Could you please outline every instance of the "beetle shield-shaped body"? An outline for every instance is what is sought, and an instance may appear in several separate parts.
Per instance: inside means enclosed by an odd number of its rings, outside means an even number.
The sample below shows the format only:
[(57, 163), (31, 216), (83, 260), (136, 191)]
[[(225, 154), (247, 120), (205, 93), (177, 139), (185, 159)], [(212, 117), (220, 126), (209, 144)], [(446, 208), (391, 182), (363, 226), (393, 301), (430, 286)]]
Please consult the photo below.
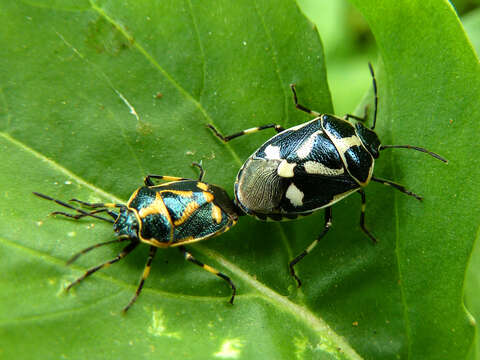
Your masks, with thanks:
[[(137, 233), (140, 241), (159, 247), (177, 246), (202, 240), (226, 231), (235, 224), (238, 218), (232, 202), (224, 190), (216, 186), (192, 180), (170, 182), (154, 186), (143, 186), (133, 193), (127, 204), (127, 218), (133, 214), (138, 225)], [(119, 234), (126, 231), (117, 224), (115, 229)], [(120, 214), (117, 223), (121, 221), (126, 225), (130, 222), (124, 220)]]
[[(301, 214), (306, 215), (318, 209), (331, 205), (368, 184), (372, 176), (374, 164), (374, 155), (365, 146), (362, 139), (376, 134), (372, 131), (366, 132), (363, 125), (355, 127), (347, 121), (328, 115), (323, 116), (286, 130), (271, 138), (252, 154), (239, 171), (235, 185), (235, 200), (240, 208), (247, 213), (264, 219), (268, 216), (274, 220), (285, 217), (292, 218)], [(378, 150), (380, 143), (377, 138), (370, 140)]]

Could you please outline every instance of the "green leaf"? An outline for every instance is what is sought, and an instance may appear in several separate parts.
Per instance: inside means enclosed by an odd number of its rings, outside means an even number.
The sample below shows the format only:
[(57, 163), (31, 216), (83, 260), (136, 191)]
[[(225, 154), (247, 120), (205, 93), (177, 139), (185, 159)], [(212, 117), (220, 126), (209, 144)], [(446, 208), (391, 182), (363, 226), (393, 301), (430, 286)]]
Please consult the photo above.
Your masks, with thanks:
[(426, 196), (423, 204), (378, 184), (367, 187), (367, 225), (381, 241), (373, 247), (358, 228), (359, 200), (355, 194), (334, 206), (334, 227), (317, 248), (296, 267), (304, 285), (298, 290), (287, 271), (287, 262), (312, 242), (324, 223), (322, 213), (288, 224), (264, 223), (245, 217), (225, 235), (188, 248), (196, 257), (231, 276), (239, 291), (234, 307), (228, 305), (229, 289), (221, 280), (187, 263), (175, 249), (160, 251), (140, 298), (125, 317), (120, 312), (135, 290), (149, 249), (144, 246), (118, 264), (95, 274), (66, 294), (61, 289), (88, 268), (116, 255), (121, 246), (97, 249), (67, 268), (64, 263), (72, 254), (92, 244), (114, 238), (110, 226), (91, 220), (77, 222), (46, 216), (59, 207), (30, 195), (35, 190), (66, 200), (74, 197), (89, 201), (126, 201), (148, 172), (196, 178), (191, 162), (203, 160), (207, 181), (224, 186), (230, 193), (238, 167), (271, 134), (267, 131), (222, 144), (204, 127), (211, 122), (226, 134), (269, 122), (291, 127), (309, 118), (293, 107), (289, 84), (296, 83), (301, 103), (321, 112), (332, 112), (322, 49), (317, 33), (292, 1), (221, 2), (167, 1), (140, 2), (31, 0), (0, 3), (0, 124), (0, 248), (0, 356), (7, 358), (146, 358), (331, 359), (464, 358), (472, 342), (473, 329), (462, 303), (464, 272), (478, 226), (478, 160), (471, 155), (478, 141), (479, 66), (452, 8), (441, 1), (409, 1), (356, 3), (373, 29), (382, 59), (376, 66), (380, 100), (377, 131), (385, 143), (412, 143), (440, 153), (451, 161), (447, 166), (420, 153), (398, 150), (382, 154), (375, 169), (376, 176), (391, 178)]
[[(465, 289), (465, 302), (468, 309), (476, 319), (480, 319), (480, 245), (479, 238), (480, 232), (477, 232), (475, 244), (471, 257), (466, 278)], [(465, 29), (474, 48), (478, 54), (480, 50), (480, 9), (473, 11), (462, 19)], [(475, 341), (475, 345), (471, 351), (471, 359), (476, 359), (480, 358), (480, 345), (478, 327), (478, 320)]]
[(379, 116), (384, 119), (378, 130), (390, 142), (401, 143), (414, 141), (430, 149), (439, 151), (450, 161), (447, 167), (427, 164), (420, 166), (399, 153), (393, 155), (391, 167), (395, 178), (415, 189), (423, 182), (426, 199), (423, 204), (411, 204), (406, 208), (400, 198), (394, 202), (395, 220), (391, 225), (395, 232), (395, 259), (397, 263), (403, 314), (405, 344), (402, 353), (404, 357), (423, 359), (463, 359), (472, 343), (473, 323), (463, 306), (463, 284), (467, 260), (477, 234), (480, 214), (477, 210), (480, 204), (478, 190), (480, 183), (478, 179), (479, 159), (471, 155), (478, 150), (477, 139), (480, 127), (476, 120), (480, 115), (479, 101), (480, 81), (479, 63), (450, 4), (442, 1), (399, 1), (387, 5), (381, 1), (373, 1), (368, 4), (353, 0), (367, 19), (375, 36), (383, 64), (384, 76), (379, 79), (386, 87), (381, 95), (381, 108)]

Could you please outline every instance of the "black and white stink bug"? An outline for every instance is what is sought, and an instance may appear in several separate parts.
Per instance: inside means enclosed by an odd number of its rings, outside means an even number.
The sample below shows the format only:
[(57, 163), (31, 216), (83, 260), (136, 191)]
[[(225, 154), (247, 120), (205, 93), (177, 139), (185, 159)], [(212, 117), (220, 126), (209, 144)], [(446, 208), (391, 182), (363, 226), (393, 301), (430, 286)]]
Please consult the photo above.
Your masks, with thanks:
[[(407, 190), (399, 184), (373, 176), (374, 161), (382, 150), (390, 148), (408, 148), (426, 153), (442, 161), (447, 162), (444, 158), (423, 148), (407, 145), (382, 145), (374, 130), (376, 121), (378, 99), (376, 82), (372, 66), (368, 64), (372, 76), (375, 99), (373, 126), (368, 129), (362, 122), (367, 119), (347, 114), (344, 120), (332, 115), (315, 112), (298, 103), (294, 84), (291, 87), (296, 108), (315, 116), (313, 120), (285, 130), (279, 125), (273, 124), (249, 129), (224, 137), (211, 125), (207, 125), (224, 143), (242, 135), (272, 128), (278, 132), (250, 156), (238, 172), (234, 188), (236, 205), (245, 213), (263, 220), (275, 220), (294, 219), (301, 215), (308, 215), (319, 209), (325, 209), (325, 224), (321, 233), (306, 249), (289, 263), (290, 272), (300, 287), (301, 281), (295, 274), (294, 265), (314, 249), (321, 238), (325, 236), (332, 224), (332, 205), (356, 191), (360, 194), (362, 203), (360, 218), (361, 229), (376, 243), (375, 237), (365, 228), (365, 195), (363, 188), (373, 181), (388, 185), (421, 201), (421, 197)], [(347, 121), (350, 117), (360, 121), (353, 125)]]
[[(225, 191), (220, 187), (202, 182), (204, 171), (200, 164), (193, 164), (200, 168), (200, 175), (198, 181), (184, 178), (156, 175), (147, 175), (144, 180), (145, 186), (138, 188), (131, 196), (126, 205), (111, 203), (89, 203), (75, 199), (70, 200), (92, 210), (87, 211), (40, 193), (33, 192), (38, 196), (75, 211), (76, 214), (55, 211), (50, 215), (62, 215), (76, 220), (86, 217), (92, 217), (113, 224), (113, 228), (118, 237), (116, 239), (96, 244), (86, 248), (72, 257), (66, 264), (71, 264), (80, 256), (94, 249), (104, 245), (120, 242), (129, 242), (122, 251), (113, 259), (91, 268), (66, 288), (67, 292), (72, 287), (97, 271), (110, 265), (124, 258), (141, 243), (150, 244), (150, 252), (138, 287), (133, 297), (122, 311), (126, 312), (139, 296), (145, 281), (149, 274), (152, 262), (158, 248), (178, 247), (186, 259), (226, 281), (232, 289), (230, 301), (233, 305), (236, 289), (229, 277), (210, 266), (199, 261), (185, 249), (184, 245), (200, 241), (220, 234), (230, 229), (237, 222), (238, 218), (236, 207)], [(167, 183), (155, 185), (152, 179), (168, 181)], [(110, 216), (114, 220), (97, 215), (102, 212)]]

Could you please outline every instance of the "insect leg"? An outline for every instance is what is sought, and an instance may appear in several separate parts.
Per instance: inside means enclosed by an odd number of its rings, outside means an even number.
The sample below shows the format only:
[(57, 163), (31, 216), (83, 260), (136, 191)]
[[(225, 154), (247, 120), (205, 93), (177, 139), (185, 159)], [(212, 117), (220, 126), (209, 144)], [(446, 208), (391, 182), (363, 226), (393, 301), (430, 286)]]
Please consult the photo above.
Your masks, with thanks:
[(96, 266), (89, 269), (80, 277), (67, 286), (65, 290), (69, 291), (72, 287), (80, 282), (97, 271), (101, 269), (109, 266), (125, 257), (138, 246), (139, 242), (135, 241), (130, 243), (114, 258), (108, 261)]
[[(368, 64), (372, 79), (374, 94), (374, 113), (373, 124), (371, 128), (372, 131), (375, 128), (377, 115), (378, 101), (377, 85), (375, 75), (371, 63), (369, 62)], [(365, 108), (365, 112), (364, 117), (359, 117), (354, 115), (348, 114), (345, 115), (345, 119), (347, 120), (351, 118), (363, 122), (367, 120), (367, 112), (368, 108), (367, 105)]]
[(215, 136), (217, 137), (225, 143), (231, 140), (240, 136), (257, 132), (263, 130), (272, 128), (278, 133), (284, 131), (283, 127), (277, 124), (270, 124), (252, 128), (247, 129), (227, 136), (222, 135), (212, 124), (207, 124), (206, 126), (210, 129), (211, 129)]
[(113, 243), (126, 241), (131, 239), (125, 237), (122, 237), (109, 241), (98, 243), (89, 247), (86, 248), (79, 252), (75, 254), (67, 261), (67, 265), (69, 265), (78, 259), (80, 256), (85, 254), (96, 248)]
[(178, 177), (168, 176), (159, 175), (149, 174), (144, 179), (144, 184), (147, 186), (153, 186), (155, 185), (152, 179), (162, 180), (169, 181), (176, 181), (193, 180), (191, 179)]
[(167, 176), (150, 174), (144, 178), (144, 184), (148, 186), (152, 186), (156, 185), (154, 183), (151, 179), (163, 180), (168, 181), (176, 181), (191, 180), (189, 179), (179, 177)]
[(403, 186), (394, 182), (388, 180), (377, 178), (372, 176), (371, 180), (381, 183), (385, 185), (390, 186), (406, 194), (415, 198), (420, 201), (422, 201), (423, 199), (424, 198), (408, 190)]
[(366, 200), (365, 193), (361, 188), (358, 192), (361, 196), (362, 205), (361, 206), (360, 225), (361, 228), (366, 235), (375, 243), (377, 242), (376, 238), (372, 235), (370, 231), (366, 228), (365, 223), (365, 216)]
[(295, 272), (294, 267), (297, 263), (301, 260), (315, 248), (318, 243), (326, 234), (330, 228), (332, 224), (332, 212), (331, 207), (325, 207), (325, 223), (324, 228), (321, 234), (301, 253), (292, 260), (289, 264), (290, 274), (293, 276), (297, 283), (298, 287), (301, 287), (301, 282)]
[(297, 95), (296, 92), (295, 88), (295, 84), (290, 84), (290, 87), (293, 93), (293, 95), (295, 106), (298, 109), (305, 112), (317, 117), (321, 115), (321, 114), (306, 107), (298, 103)]
[(377, 86), (376, 80), (372, 64), (369, 62), (368, 64), (369, 68), (372, 78), (373, 87), (374, 93), (374, 113), (373, 124), (371, 128), (372, 131), (375, 128), (377, 116), (378, 101), (378, 97)]
[(367, 110), (367, 106), (365, 109), (365, 113), (363, 117), (355, 116), (357, 115), (347, 114), (344, 116), (345, 120), (348, 120), (352, 118), (359, 121), (363, 122), (367, 120), (368, 115)]
[(202, 181), (205, 173), (204, 169), (202, 165), (202, 161), (198, 162), (200, 163), (193, 162), (192, 165), (193, 166), (195, 166), (199, 168), (200, 172), (198, 180), (200, 182)]
[(136, 291), (134, 295), (127, 305), (125, 307), (123, 310), (123, 313), (126, 313), (128, 310), (136, 300), (138, 297), (143, 287), (145, 281), (149, 275), (151, 267), (151, 264), (156, 253), (157, 249), (157, 247), (153, 246), (151, 246), (149, 255), (140, 281)]
[[(144, 184), (147, 186), (153, 186), (156, 184), (151, 180), (154, 179), (168, 181), (178, 181), (193, 180), (188, 178), (187, 178), (168, 176), (160, 175), (148, 174), (144, 179)], [(198, 167), (200, 170), (199, 180), (198, 181), (202, 180), (204, 175), (204, 171), (203, 167), (201, 163), (195, 163), (195, 162), (191, 165)]]
[(232, 290), (232, 295), (229, 301), (232, 305), (236, 294), (236, 287), (228, 276), (220, 272), (214, 268), (197, 260), (193, 255), (186, 250), (184, 246), (179, 246), (179, 250), (184, 254), (185, 260), (189, 261), (201, 267), (205, 270), (221, 278), (227, 282), (231, 288)]

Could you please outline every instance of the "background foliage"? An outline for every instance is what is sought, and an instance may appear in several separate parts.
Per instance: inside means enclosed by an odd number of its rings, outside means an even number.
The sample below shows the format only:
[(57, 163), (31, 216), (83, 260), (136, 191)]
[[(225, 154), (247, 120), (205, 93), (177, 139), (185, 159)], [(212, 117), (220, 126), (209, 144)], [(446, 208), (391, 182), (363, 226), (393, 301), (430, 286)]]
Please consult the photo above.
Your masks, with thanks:
[[(226, 2), (164, 1), (139, 2), (30, 0), (19, 2), (1, 1), (0, 78), (0, 358), (102, 358), (375, 359), (450, 359), (475, 358), (473, 319), (463, 306), (465, 269), (479, 229), (479, 161), (472, 154), (478, 153), (480, 75), (478, 60), (453, 8), (446, 1), (351, 1), (366, 20), (357, 21), (359, 38), (346, 31), (358, 17), (341, 16), (347, 7), (316, 16), (327, 24), (338, 18), (338, 26), (319, 30), (326, 47), (326, 67), (319, 35), (293, 1)], [(296, 82), (301, 103), (319, 111), (333, 113), (329, 84), (333, 94), (336, 113), (352, 112), (371, 83), (365, 63), (374, 61), (380, 93), (378, 131), (384, 143), (412, 143), (439, 152), (451, 161), (447, 166), (422, 154), (399, 150), (383, 153), (376, 166), (376, 175), (395, 180), (426, 197), (423, 204), (377, 184), (367, 188), (367, 224), (381, 241), (373, 247), (358, 228), (359, 200), (355, 195), (333, 207), (334, 227), (312, 255), (297, 266), (305, 285), (297, 290), (285, 264), (317, 236), (322, 213), (297, 222), (274, 224), (243, 217), (236, 228), (216, 239), (190, 247), (197, 257), (231, 275), (240, 292), (233, 308), (227, 302), (230, 291), (221, 281), (184, 262), (176, 250), (160, 251), (141, 298), (125, 317), (119, 313), (134, 291), (148, 251), (145, 246), (118, 264), (96, 275), (66, 295), (62, 288), (89, 267), (115, 255), (120, 248), (100, 249), (67, 268), (64, 262), (75, 252), (91, 244), (114, 238), (110, 227), (93, 221), (74, 222), (46, 216), (57, 207), (30, 194), (37, 190), (64, 199), (125, 201), (147, 173), (197, 177), (189, 163), (203, 159), (208, 179), (230, 190), (238, 167), (271, 133), (255, 134), (223, 146), (203, 126), (211, 121), (225, 133), (275, 121), (287, 127), (309, 119), (293, 107), (288, 85)], [(467, 283), (467, 302), (473, 313), (480, 315), (478, 268), (478, 255), (474, 255)], [(478, 13), (472, 12), (465, 21), (474, 45), (478, 43)], [(368, 26), (372, 31), (378, 50), (378, 59), (371, 43)], [(367, 96), (358, 107), (359, 114), (372, 97)], [(367, 44), (365, 52), (357, 51), (358, 42)], [(350, 49), (333, 48), (334, 44), (349, 44)], [(341, 95), (337, 90), (347, 88), (353, 92)]]

